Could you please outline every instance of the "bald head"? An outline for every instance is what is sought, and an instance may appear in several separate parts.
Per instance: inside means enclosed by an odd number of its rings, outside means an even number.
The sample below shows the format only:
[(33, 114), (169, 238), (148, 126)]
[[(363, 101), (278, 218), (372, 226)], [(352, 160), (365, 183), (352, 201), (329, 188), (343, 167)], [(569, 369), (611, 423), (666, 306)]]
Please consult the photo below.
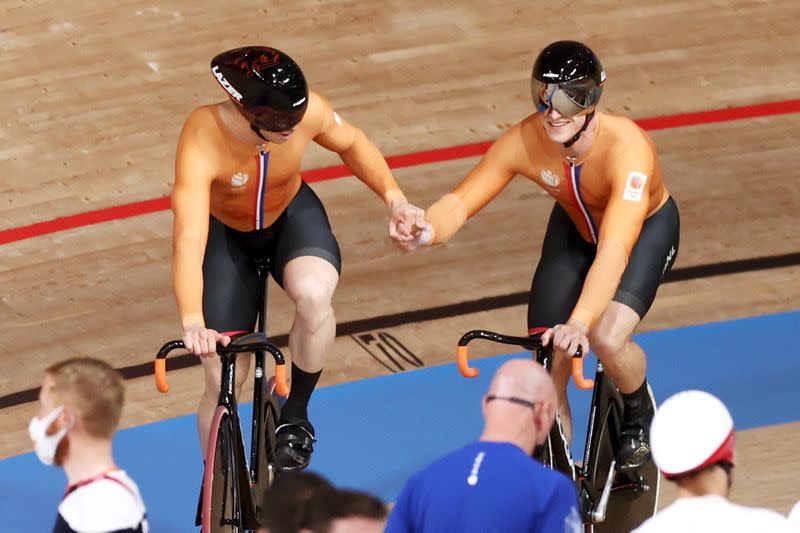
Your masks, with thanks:
[(501, 366), (494, 376), (488, 392), (484, 399), (483, 409), (485, 424), (482, 440), (509, 442), (515, 443), (530, 453), (535, 445), (542, 443), (554, 421), (557, 402), (556, 392), (551, 378), (541, 365), (531, 359), (512, 359)]
[(556, 394), (551, 378), (540, 364), (530, 359), (513, 359), (503, 364), (497, 371), (493, 378), (488, 395), (505, 396), (517, 396), (535, 402), (555, 400)]

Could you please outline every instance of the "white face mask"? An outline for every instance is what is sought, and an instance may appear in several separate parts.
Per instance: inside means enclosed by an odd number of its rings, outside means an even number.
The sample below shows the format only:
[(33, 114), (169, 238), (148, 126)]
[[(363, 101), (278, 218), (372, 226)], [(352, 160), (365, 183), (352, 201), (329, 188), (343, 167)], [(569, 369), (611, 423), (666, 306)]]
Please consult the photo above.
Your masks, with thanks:
[(53, 465), (59, 444), (71, 427), (66, 427), (61, 429), (56, 433), (52, 435), (47, 435), (47, 430), (52, 423), (64, 410), (64, 406), (59, 406), (42, 418), (35, 417), (31, 420), (28, 428), (30, 437), (34, 444), (34, 451), (41, 462), (46, 465)]

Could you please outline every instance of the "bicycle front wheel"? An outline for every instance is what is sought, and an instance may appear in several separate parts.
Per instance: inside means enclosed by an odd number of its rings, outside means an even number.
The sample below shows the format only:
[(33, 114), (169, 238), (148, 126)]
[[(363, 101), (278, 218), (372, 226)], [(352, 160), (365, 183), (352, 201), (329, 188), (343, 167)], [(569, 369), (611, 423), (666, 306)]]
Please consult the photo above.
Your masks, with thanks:
[(239, 533), (243, 531), (240, 527), (241, 521), (241, 506), (238, 491), (238, 472), (235, 461), (234, 448), (234, 433), (231, 425), (232, 420), (226, 407), (219, 406), (213, 416), (206, 456), (206, 464), (203, 485), (202, 520), (202, 533)]

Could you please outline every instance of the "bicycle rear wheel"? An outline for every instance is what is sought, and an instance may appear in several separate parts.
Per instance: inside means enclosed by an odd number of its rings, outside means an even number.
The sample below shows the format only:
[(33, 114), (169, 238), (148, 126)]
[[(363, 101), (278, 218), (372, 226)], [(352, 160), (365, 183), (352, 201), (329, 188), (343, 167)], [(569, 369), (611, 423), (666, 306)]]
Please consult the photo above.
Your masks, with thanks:
[(232, 420), (226, 407), (221, 406), (214, 412), (206, 455), (206, 465), (204, 474), (202, 512), (202, 533), (238, 533), (245, 531), (236, 524), (240, 524), (241, 507), (238, 491), (238, 472), (234, 457), (234, 433), (231, 426)]

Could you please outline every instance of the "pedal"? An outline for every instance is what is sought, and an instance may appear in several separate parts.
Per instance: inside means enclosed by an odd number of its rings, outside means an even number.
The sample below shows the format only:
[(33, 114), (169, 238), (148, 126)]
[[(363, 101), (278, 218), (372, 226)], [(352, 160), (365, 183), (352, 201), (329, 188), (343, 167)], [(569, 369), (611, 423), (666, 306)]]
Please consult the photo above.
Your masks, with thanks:
[(649, 492), (651, 488), (646, 479), (642, 476), (640, 472), (636, 471), (636, 486), (634, 490), (635, 494), (640, 494), (644, 493)]

